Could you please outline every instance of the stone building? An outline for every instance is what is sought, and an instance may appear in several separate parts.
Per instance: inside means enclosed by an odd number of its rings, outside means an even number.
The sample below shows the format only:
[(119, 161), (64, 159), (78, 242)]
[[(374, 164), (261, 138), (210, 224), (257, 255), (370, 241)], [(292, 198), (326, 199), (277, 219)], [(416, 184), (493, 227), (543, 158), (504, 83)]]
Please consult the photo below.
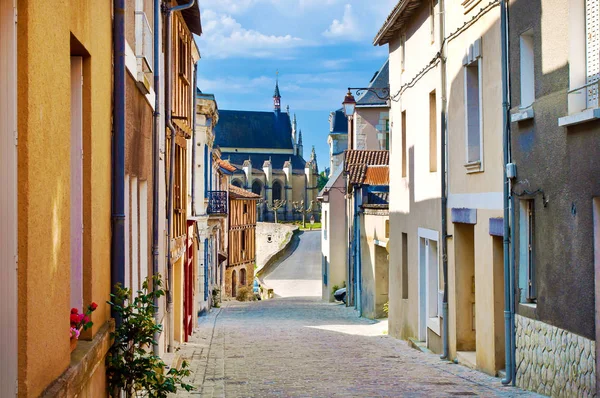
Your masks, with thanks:
[(329, 148), (330, 165), (329, 170), (329, 178), (332, 178), (338, 168), (343, 168), (344, 151), (348, 148), (348, 121), (342, 109), (331, 112), (329, 117), (330, 129), (327, 142), (328, 142)]
[(233, 185), (229, 187), (228, 260), (225, 275), (225, 295), (231, 297), (236, 297), (239, 288), (252, 286), (254, 278), (254, 272), (256, 261), (256, 233), (257, 211), (257, 201), (260, 196)]
[(511, 128), (512, 162), (517, 166), (512, 188), (515, 270), (516, 381), (518, 386), (552, 396), (593, 396), (596, 391), (598, 348), (597, 342), (600, 335), (600, 290), (600, 163), (596, 161), (600, 144), (600, 127), (598, 93), (600, 54), (598, 50), (600, 43), (598, 1), (576, 0), (559, 2), (511, 0), (509, 4), (509, 47), (511, 83)]
[[(281, 98), (278, 82), (273, 96), (274, 108), (272, 112), (254, 111), (220, 110), (220, 120), (215, 130), (215, 144), (220, 147), (222, 159), (227, 161), (235, 167), (231, 182), (235, 186), (248, 190), (260, 196), (261, 200), (258, 210), (258, 220), (274, 220), (272, 205), (274, 200), (285, 200), (285, 205), (278, 210), (278, 220), (290, 220), (302, 218), (299, 213), (294, 212), (294, 202), (298, 203), (304, 200), (304, 208), (308, 209), (317, 196), (318, 164), (313, 152), (308, 162), (304, 160), (303, 153), (302, 132), (298, 129), (296, 117), (291, 118), (289, 110), (282, 112), (280, 102)], [(318, 220), (316, 205), (313, 213)]]

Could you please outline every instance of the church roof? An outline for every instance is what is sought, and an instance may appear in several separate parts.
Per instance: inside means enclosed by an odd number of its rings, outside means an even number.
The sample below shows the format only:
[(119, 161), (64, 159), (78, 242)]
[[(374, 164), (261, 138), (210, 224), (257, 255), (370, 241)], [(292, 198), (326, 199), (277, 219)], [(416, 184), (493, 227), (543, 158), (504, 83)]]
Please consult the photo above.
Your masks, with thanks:
[[(380, 69), (373, 77), (368, 86), (370, 88), (389, 88), (389, 60), (387, 60)], [(374, 93), (366, 90), (356, 101), (356, 107), (367, 106), (387, 106), (387, 101), (380, 98)], [(385, 97), (388, 93), (387, 91), (377, 90), (377, 94), (381, 97)]]
[(293, 149), (291, 134), (291, 124), (289, 114), (282, 112), (222, 110), (219, 113), (219, 121), (215, 128), (215, 144), (223, 148), (258, 148), (281, 149)]
[(262, 166), (264, 162), (270, 160), (273, 171), (277, 171), (282, 170), (285, 162), (291, 159), (292, 161), (292, 169), (295, 171), (301, 171), (303, 174), (306, 162), (302, 157), (288, 154), (251, 154), (245, 153), (225, 152), (221, 154), (221, 158), (228, 161), (238, 169), (243, 169), (244, 162), (250, 159), (254, 170), (262, 171)]

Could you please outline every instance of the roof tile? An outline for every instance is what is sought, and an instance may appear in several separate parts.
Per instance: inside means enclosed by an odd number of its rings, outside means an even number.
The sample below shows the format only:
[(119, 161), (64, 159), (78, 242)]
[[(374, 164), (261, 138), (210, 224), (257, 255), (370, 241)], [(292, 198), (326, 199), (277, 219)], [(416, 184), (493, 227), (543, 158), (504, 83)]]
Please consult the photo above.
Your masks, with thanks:
[(260, 199), (260, 196), (251, 192), (245, 190), (234, 185), (230, 185), (229, 188), (230, 198), (233, 199)]

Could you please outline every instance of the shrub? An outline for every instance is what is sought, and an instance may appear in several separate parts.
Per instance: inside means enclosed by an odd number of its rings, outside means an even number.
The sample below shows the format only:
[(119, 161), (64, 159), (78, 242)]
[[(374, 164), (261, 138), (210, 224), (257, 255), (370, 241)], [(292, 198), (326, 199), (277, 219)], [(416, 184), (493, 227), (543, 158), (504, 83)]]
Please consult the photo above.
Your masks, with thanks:
[(251, 287), (240, 287), (237, 292), (236, 299), (239, 301), (253, 301), (254, 299), (254, 295), (253, 291)]
[(332, 295), (338, 290), (341, 288), (337, 285), (333, 285), (332, 288)]
[(389, 313), (389, 301), (387, 302), (383, 305), (383, 310), (387, 317)]
[(154, 332), (162, 332), (162, 326), (156, 323), (154, 317), (156, 309), (153, 303), (154, 299), (165, 295), (160, 276), (153, 276), (153, 289), (149, 291), (148, 277), (143, 283), (143, 287), (135, 298), (131, 301), (131, 290), (118, 284), (114, 287), (114, 291), (108, 304), (112, 306), (114, 311), (121, 322), (111, 334), (112, 343), (107, 356), (107, 376), (109, 387), (109, 394), (114, 397), (121, 397), (121, 390), (128, 397), (134, 397), (140, 395), (155, 398), (166, 398), (168, 394), (177, 392), (178, 388), (190, 391), (195, 388), (183, 382), (183, 378), (190, 375), (187, 362), (183, 361), (180, 369), (172, 368), (167, 370), (167, 366), (159, 356), (154, 355), (151, 347), (158, 344), (154, 339)]

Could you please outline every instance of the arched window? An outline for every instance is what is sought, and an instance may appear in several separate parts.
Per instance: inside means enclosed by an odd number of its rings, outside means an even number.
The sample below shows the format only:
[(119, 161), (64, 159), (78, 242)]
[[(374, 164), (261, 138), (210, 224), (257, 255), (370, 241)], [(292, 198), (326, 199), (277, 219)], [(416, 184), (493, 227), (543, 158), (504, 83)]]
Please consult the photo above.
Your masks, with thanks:
[(240, 180), (236, 179), (232, 181), (232, 185), (233, 185), (239, 188), (242, 188), (242, 184)]
[(246, 269), (244, 268), (243, 267), (240, 271), (240, 284), (241, 286), (245, 286), (247, 285), (246, 276)]
[(275, 200), (281, 200), (282, 198), (282, 185), (279, 181), (275, 181), (272, 186), (272, 199)]
[(236, 297), (237, 293), (237, 277), (236, 272), (237, 271), (233, 270), (232, 275), (232, 282), (231, 280), (232, 287), (231, 292), (232, 290), (232, 297)]
[(252, 185), (252, 192), (258, 195), (262, 196), (262, 184), (259, 180), (255, 180)]

